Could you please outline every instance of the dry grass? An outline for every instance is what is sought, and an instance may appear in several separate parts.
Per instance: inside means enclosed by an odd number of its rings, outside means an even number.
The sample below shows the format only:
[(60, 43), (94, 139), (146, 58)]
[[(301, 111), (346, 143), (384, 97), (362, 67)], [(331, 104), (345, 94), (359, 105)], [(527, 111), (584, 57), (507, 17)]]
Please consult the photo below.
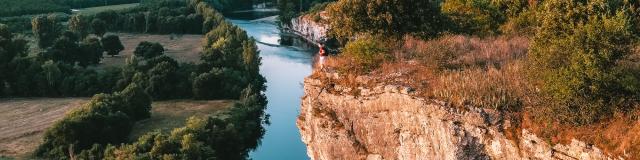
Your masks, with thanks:
[[(640, 157), (640, 111), (636, 110), (631, 114), (624, 114), (620, 113), (613, 117), (594, 124), (579, 126), (562, 125), (556, 122), (549, 123), (535, 118), (533, 113), (550, 112), (545, 105), (547, 97), (541, 94), (535, 86), (526, 76), (526, 57), (529, 45), (528, 39), (523, 37), (492, 37), (483, 39), (463, 36), (445, 36), (441, 38), (427, 41), (410, 38), (406, 38), (398, 48), (390, 53), (395, 57), (396, 61), (385, 62), (381, 67), (367, 74), (376, 78), (372, 83), (397, 84), (411, 87), (416, 90), (416, 95), (446, 101), (453, 107), (468, 105), (506, 111), (507, 118), (514, 122), (513, 127), (505, 131), (508, 137), (517, 141), (521, 128), (527, 128), (552, 143), (568, 143), (572, 139), (577, 139), (594, 145), (613, 155), (629, 155), (633, 157)], [(350, 72), (351, 62), (340, 57), (331, 57), (325, 63), (325, 70), (334, 70), (339, 72), (343, 78), (342, 82), (335, 80), (331, 83), (344, 84), (348, 86), (366, 86), (366, 84), (355, 84), (348, 74), (359, 74)], [(640, 70), (640, 46), (637, 54), (622, 62), (622, 66), (631, 70)]]
[(143, 34), (121, 33), (117, 33), (120, 39), (124, 46), (125, 50), (120, 53), (120, 55), (115, 57), (105, 56), (102, 62), (103, 66), (121, 66), (126, 64), (126, 59), (132, 56), (135, 49), (139, 43), (144, 41), (155, 42), (160, 43), (165, 49), (165, 55), (166, 55), (175, 59), (179, 62), (199, 62), (202, 49), (201, 45), (202, 35), (159, 35)]
[(577, 139), (585, 142), (590, 145), (593, 145), (601, 149), (606, 153), (618, 156), (627, 156), (626, 159), (640, 159), (640, 121), (637, 116), (640, 116), (640, 111), (635, 111), (635, 113), (628, 115), (618, 114), (606, 120), (593, 124), (578, 127), (556, 123), (540, 123), (534, 120), (531, 120), (531, 116), (526, 115), (524, 116), (523, 127), (528, 129), (540, 136), (546, 138), (548, 142), (554, 144), (558, 143), (567, 144), (573, 139)]
[(19, 99), (0, 99), (0, 155), (21, 158), (26, 158), (41, 142), (45, 130), (55, 122), (63, 118), (66, 112), (87, 102), (88, 98), (42, 98), (32, 99), (23, 98)]
[[(41, 142), (45, 130), (59, 120), (62, 119), (66, 112), (83, 104), (90, 100), (87, 98), (21, 98), (19, 99), (0, 99), (0, 156), (15, 157), (19, 159), (27, 159), (30, 155)], [(138, 122), (134, 127), (131, 138), (134, 138), (148, 131), (152, 131), (158, 129), (164, 131), (183, 126), (186, 119), (191, 116), (206, 116), (228, 108), (232, 106), (233, 101), (222, 100), (212, 101), (175, 100), (169, 101), (154, 102), (152, 110), (152, 118)]]

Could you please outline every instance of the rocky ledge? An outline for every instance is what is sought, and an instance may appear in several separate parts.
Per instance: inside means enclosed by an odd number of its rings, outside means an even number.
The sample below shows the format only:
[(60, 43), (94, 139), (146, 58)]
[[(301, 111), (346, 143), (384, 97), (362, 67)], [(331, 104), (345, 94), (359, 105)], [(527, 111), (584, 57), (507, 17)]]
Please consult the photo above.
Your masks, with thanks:
[(428, 160), (437, 159), (451, 160), (456, 159), (553, 159), (573, 160), (578, 159), (584, 160), (595, 159), (623, 159), (609, 156), (596, 147), (574, 140), (569, 144), (563, 144), (551, 145), (527, 130), (523, 129), (512, 138), (508, 138), (506, 131), (511, 123), (498, 113), (493, 110), (470, 107), (458, 109), (446, 106), (441, 102), (420, 98), (414, 95), (411, 88), (391, 85), (378, 85), (372, 88), (352, 88), (328, 83), (318, 79), (307, 78), (304, 83), (305, 94), (302, 100), (302, 108), (297, 123), (301, 133), (303, 142), (307, 145), (308, 155), (314, 160), (326, 160), (343, 159), (356, 160), (363, 159), (372, 160), (395, 159), (417, 160), (422, 159)]

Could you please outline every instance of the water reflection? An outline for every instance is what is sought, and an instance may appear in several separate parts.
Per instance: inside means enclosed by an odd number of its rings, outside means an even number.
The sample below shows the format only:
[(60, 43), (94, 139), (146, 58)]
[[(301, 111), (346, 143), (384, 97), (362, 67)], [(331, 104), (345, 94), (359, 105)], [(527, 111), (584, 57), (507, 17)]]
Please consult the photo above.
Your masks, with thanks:
[(280, 159), (285, 160), (301, 160), (308, 159), (305, 145), (302, 143), (298, 129), (295, 125), (296, 119), (299, 114), (301, 96), (303, 95), (303, 89), (301, 85), (305, 77), (309, 75), (312, 70), (311, 66), (313, 59), (313, 55), (317, 50), (314, 45), (307, 44), (300, 39), (292, 36), (280, 33), (278, 29), (274, 24), (254, 22), (247, 20), (232, 20), (230, 21), (247, 31), (247, 33), (258, 41), (258, 47), (261, 52), (262, 64), (260, 69), (261, 73), (267, 80), (267, 86), (266, 95), (269, 103), (266, 111), (270, 116), (271, 125), (265, 127), (266, 132), (262, 140), (262, 144), (254, 151), (250, 153), (250, 158), (258, 160), (276, 160)]

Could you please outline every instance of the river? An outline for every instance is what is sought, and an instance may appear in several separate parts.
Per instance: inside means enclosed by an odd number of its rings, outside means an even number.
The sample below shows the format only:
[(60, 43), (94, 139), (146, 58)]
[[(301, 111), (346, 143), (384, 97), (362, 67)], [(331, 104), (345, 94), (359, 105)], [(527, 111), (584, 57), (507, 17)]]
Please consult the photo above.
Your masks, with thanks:
[(266, 94), (268, 101), (266, 113), (270, 115), (270, 125), (265, 126), (266, 132), (259, 147), (250, 153), (250, 158), (256, 160), (302, 160), (309, 159), (306, 153), (306, 146), (302, 143), (299, 131), (295, 123), (300, 111), (301, 97), (303, 93), (302, 83), (305, 77), (309, 75), (312, 71), (313, 53), (317, 52), (317, 48), (311, 47), (307, 44), (303, 43), (294, 37), (281, 36), (280, 32), (276, 25), (272, 23), (258, 22), (247, 20), (229, 20), (246, 31), (248, 35), (253, 37), (260, 43), (257, 43), (262, 59), (262, 63), (260, 67), (261, 74), (267, 78), (267, 87)]

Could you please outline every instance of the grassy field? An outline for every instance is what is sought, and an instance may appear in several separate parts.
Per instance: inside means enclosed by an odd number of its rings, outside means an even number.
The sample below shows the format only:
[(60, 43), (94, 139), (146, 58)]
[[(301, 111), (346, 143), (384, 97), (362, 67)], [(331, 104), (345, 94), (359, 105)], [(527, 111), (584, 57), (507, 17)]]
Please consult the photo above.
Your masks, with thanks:
[[(2, 156), (15, 157), (22, 159), (27, 158), (41, 142), (45, 130), (63, 117), (65, 113), (72, 109), (80, 106), (88, 101), (88, 98), (36, 98), (32, 99), (24, 98), (18, 99), (0, 99), (0, 160)], [(229, 108), (234, 101), (223, 101), (225, 100), (211, 101), (174, 100), (176, 101), (170, 101), (154, 102), (153, 105), (151, 118), (137, 123), (130, 138), (134, 139), (146, 132), (157, 130), (167, 131), (184, 125), (185, 119), (191, 116), (205, 116)]]
[(41, 142), (41, 138), (43, 135), (43, 131), (54, 123), (54, 122), (63, 118), (64, 114), (71, 109), (79, 106), (88, 101), (88, 98), (66, 98), (62, 99), (50, 98), (39, 98), (35, 99), (0, 99), (0, 155), (21, 157), (33, 151)]
[(151, 118), (137, 122), (134, 126), (132, 133), (130, 136), (130, 140), (134, 140), (148, 132), (159, 130), (163, 132), (167, 133), (176, 128), (184, 126), (186, 119), (192, 116), (204, 117), (226, 109), (232, 106), (233, 101), (226, 100), (204, 101), (182, 100), (172, 100), (170, 101), (154, 102), (152, 110)]
[(74, 11), (73, 13), (75, 14), (92, 15), (96, 14), (100, 12), (111, 10), (122, 10), (136, 7), (140, 4), (138, 3), (131, 3), (133, 4), (128, 4), (114, 5), (106, 6), (94, 7), (78, 9), (78, 11)]
[(104, 66), (120, 66), (124, 65), (127, 58), (131, 57), (135, 49), (139, 43), (143, 41), (156, 42), (161, 44), (165, 49), (165, 54), (175, 59), (179, 62), (199, 62), (200, 56), (200, 52), (202, 51), (201, 42), (203, 35), (159, 35), (141, 34), (121, 33), (115, 35), (118, 35), (125, 48), (125, 50), (121, 52), (119, 56), (113, 57), (107, 56), (103, 59), (102, 64)]

